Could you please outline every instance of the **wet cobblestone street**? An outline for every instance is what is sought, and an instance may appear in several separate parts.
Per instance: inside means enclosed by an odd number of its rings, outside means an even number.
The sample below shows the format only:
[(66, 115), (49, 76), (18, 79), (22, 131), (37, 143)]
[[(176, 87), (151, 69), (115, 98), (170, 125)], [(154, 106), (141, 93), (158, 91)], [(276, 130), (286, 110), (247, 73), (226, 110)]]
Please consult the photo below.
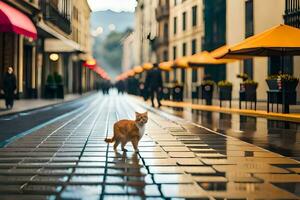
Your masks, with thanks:
[(118, 96), (114, 94), (108, 96), (97, 95), (95, 99), (88, 107), (75, 110), (69, 114), (17, 139), (0, 149), (0, 199), (85, 199), (89, 200), (98, 199), (223, 199), (300, 199), (300, 162), (279, 155), (232, 137), (226, 137), (198, 125), (187, 122), (176, 117), (156, 110), (149, 110), (150, 119), (146, 128), (146, 132), (139, 145), (140, 152), (136, 154), (128, 143), (127, 154), (120, 151), (114, 152), (112, 146), (105, 143), (104, 138), (111, 137), (113, 124), (120, 119), (128, 118), (133, 119), (135, 111), (145, 111), (146, 105), (128, 96)]

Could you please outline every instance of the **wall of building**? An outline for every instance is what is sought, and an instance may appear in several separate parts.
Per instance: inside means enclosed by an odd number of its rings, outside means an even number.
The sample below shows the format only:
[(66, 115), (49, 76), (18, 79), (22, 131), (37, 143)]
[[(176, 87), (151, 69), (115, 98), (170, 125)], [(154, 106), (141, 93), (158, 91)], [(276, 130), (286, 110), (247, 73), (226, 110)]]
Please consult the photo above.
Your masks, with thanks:
[[(192, 41), (196, 39), (196, 52), (201, 52), (202, 44), (202, 38), (204, 33), (203, 28), (203, 7), (202, 0), (187, 0), (182, 2), (178, 0), (175, 6), (175, 1), (171, 1), (170, 4), (169, 27), (169, 56), (170, 60), (177, 59), (175, 58), (183, 57), (183, 44), (186, 44), (186, 49), (185, 56), (192, 55)], [(191, 98), (192, 88), (192, 69), (185, 69), (185, 81), (182, 81), (181, 76), (182, 76), (182, 72), (181, 68), (176, 70), (177, 81), (184, 86), (185, 94), (185, 98)], [(196, 26), (192, 26), (192, 7), (197, 5), (197, 22)], [(187, 29), (183, 30), (183, 15), (184, 11), (186, 14), (186, 28)], [(174, 34), (174, 20), (175, 16), (177, 19), (177, 25), (176, 34)], [(171, 80), (174, 79), (174, 72), (171, 72)], [(176, 57), (174, 57), (174, 47), (176, 47)], [(199, 71), (203, 69), (199, 69)]]

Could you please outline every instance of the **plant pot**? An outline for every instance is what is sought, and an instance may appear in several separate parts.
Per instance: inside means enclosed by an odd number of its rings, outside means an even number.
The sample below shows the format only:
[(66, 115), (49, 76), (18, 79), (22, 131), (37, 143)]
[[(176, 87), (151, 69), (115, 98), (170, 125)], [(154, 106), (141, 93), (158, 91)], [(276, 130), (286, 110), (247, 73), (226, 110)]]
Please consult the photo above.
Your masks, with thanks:
[(221, 86), (223, 87), (219, 87), (219, 100), (226, 100), (230, 101), (232, 98), (232, 86)]
[(173, 89), (172, 95), (173, 99), (173, 101), (183, 101), (183, 86), (175, 86)]
[(282, 81), (282, 90), (291, 91), (296, 91), (297, 85), (298, 87), (298, 83), (299, 81), (297, 80), (294, 80), (290, 81)]
[(206, 100), (206, 104), (208, 105), (212, 105), (212, 101), (214, 86), (210, 84), (204, 84), (206, 85), (201, 85), (201, 99), (205, 99)]
[(279, 90), (278, 84), (277, 80), (273, 79), (269, 80), (266, 80), (267, 84), (269, 88), (269, 90)]
[(164, 87), (162, 90), (163, 99), (166, 100), (170, 100), (171, 93), (171, 89), (168, 87)]
[(58, 84), (60, 85), (57, 85), (56, 92), (56, 97), (60, 99), (64, 99), (64, 86), (62, 84)]
[(48, 84), (46, 85), (45, 86), (45, 98), (48, 99), (54, 99), (56, 96), (56, 92), (57, 86), (53, 84)]

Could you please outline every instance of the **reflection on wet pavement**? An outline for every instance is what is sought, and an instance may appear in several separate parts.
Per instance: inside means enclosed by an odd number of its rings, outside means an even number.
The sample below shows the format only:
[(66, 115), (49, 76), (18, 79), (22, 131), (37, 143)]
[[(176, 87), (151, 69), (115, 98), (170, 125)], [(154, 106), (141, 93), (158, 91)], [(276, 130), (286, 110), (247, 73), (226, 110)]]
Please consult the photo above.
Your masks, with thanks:
[(62, 119), (21, 138), (0, 149), (0, 199), (104, 199), (171, 199), (287, 199), (299, 199), (300, 163), (296, 161), (265, 150), (254, 145), (244, 142), (233, 137), (225, 137), (170, 115), (157, 111), (150, 112), (146, 132), (139, 145), (140, 153), (134, 153), (132, 146), (128, 145), (128, 153), (114, 152), (112, 145), (107, 145), (104, 141), (105, 136), (112, 134), (112, 125), (117, 119), (132, 118), (135, 112), (143, 109), (137, 102), (133, 102), (126, 96), (107, 96), (95, 100), (97, 107), (92, 106), (85, 112)]
[(250, 143), (269, 150), (273, 152), (278, 153), (284, 156), (292, 157), (293, 159), (300, 160), (300, 123), (284, 121), (272, 120), (264, 118), (260, 118), (249, 116), (243, 116), (236, 114), (229, 114), (195, 110), (183, 109), (163, 109), (166, 111), (175, 115), (194, 122), (208, 128), (225, 135), (231, 136)]

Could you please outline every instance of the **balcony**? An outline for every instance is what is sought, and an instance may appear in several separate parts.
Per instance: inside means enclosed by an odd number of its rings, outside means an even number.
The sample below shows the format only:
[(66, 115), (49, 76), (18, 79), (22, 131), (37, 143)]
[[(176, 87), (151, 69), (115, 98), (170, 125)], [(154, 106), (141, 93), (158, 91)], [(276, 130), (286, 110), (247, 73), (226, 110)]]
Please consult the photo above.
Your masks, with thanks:
[(168, 42), (168, 37), (158, 37), (156, 43), (158, 47), (164, 46), (168, 46), (169, 40)]
[(63, 13), (58, 10), (58, 8), (51, 4), (49, 1), (45, 0), (44, 1), (40, 1), (41, 11), (42, 9), (43, 15), (45, 20), (49, 21), (55, 25), (60, 29), (67, 34), (71, 34), (72, 30), (71, 29), (70, 15), (66, 14), (68, 13)]
[(156, 13), (156, 20), (158, 21), (165, 18), (168, 18), (169, 14), (169, 6), (167, 5), (160, 5), (162, 6), (158, 6), (155, 11)]
[(300, 10), (296, 11), (290, 12), (286, 12), (284, 16), (284, 20), (285, 24), (298, 28), (300, 28)]
[(285, 9), (284, 20), (285, 24), (299, 28), (300, 28), (300, 9), (299, 4), (300, 6), (300, 0), (286, 0), (285, 3)]

